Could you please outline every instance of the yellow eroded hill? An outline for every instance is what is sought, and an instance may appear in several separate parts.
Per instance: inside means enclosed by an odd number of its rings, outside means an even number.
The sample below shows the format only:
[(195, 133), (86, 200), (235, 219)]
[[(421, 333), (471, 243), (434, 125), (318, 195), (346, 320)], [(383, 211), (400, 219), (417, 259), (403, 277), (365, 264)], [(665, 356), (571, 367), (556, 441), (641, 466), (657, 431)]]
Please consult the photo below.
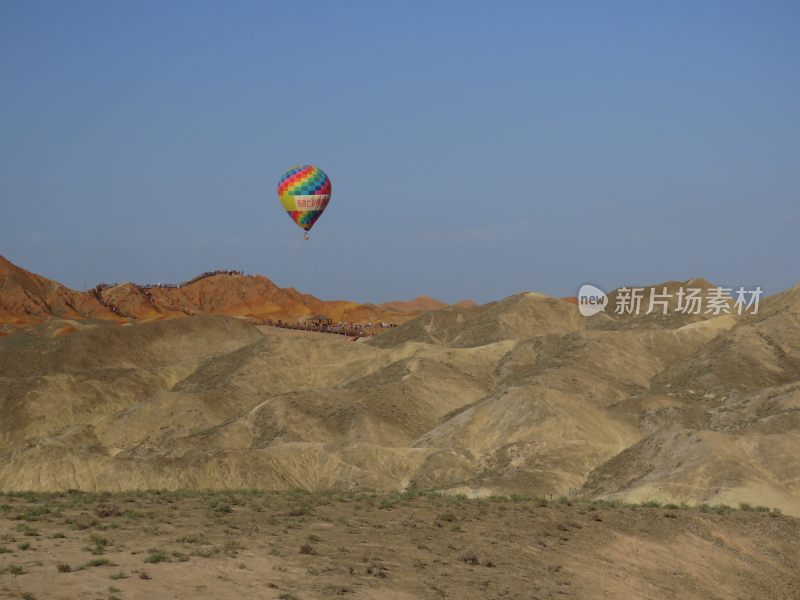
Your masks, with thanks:
[(51, 339), (17, 334), (0, 339), (0, 489), (266, 488), (435, 489), (468, 494), (527, 493), (696, 503), (767, 504), (800, 515), (800, 421), (800, 325), (797, 287), (765, 301), (762, 313), (754, 316), (711, 315), (667, 320), (593, 321), (580, 316), (575, 305), (537, 294), (522, 294), (479, 307), (448, 307), (420, 316), (368, 342), (351, 342), (344, 337), (257, 327), (232, 317), (196, 317), (112, 327), (77, 328), (72, 334)]

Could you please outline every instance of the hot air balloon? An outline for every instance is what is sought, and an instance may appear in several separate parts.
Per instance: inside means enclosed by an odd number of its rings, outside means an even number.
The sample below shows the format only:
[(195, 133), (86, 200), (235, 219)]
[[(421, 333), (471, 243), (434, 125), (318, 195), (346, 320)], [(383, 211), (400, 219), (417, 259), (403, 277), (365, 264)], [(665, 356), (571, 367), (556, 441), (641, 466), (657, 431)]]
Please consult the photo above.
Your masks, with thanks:
[(323, 171), (311, 165), (304, 165), (291, 168), (284, 173), (278, 185), (278, 194), (281, 204), (295, 223), (305, 231), (304, 239), (308, 240), (308, 233), (328, 205), (332, 193), (330, 179)]

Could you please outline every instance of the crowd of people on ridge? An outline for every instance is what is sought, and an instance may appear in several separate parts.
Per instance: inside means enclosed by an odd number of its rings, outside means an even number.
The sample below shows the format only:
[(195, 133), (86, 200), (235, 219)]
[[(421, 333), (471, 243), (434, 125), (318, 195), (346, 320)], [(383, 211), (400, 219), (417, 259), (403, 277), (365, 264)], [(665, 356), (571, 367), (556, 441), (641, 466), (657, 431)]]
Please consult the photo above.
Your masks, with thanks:
[(267, 319), (259, 322), (259, 324), (288, 329), (311, 331), (343, 335), (350, 337), (363, 337), (376, 335), (375, 331), (369, 331), (376, 327), (383, 328), (389, 328), (396, 327), (396, 324), (382, 321), (373, 324), (371, 321), (366, 323), (340, 321), (334, 324), (330, 319), (313, 318), (302, 322), (288, 322), (278, 319)]
[[(191, 284), (206, 278), (218, 275), (244, 275), (244, 271), (232, 269), (218, 269), (204, 272), (194, 278), (178, 283), (160, 283), (134, 284), (137, 288), (145, 290), (155, 288), (177, 289)], [(101, 292), (107, 289), (120, 285), (120, 283), (99, 283), (94, 288), (97, 292)]]

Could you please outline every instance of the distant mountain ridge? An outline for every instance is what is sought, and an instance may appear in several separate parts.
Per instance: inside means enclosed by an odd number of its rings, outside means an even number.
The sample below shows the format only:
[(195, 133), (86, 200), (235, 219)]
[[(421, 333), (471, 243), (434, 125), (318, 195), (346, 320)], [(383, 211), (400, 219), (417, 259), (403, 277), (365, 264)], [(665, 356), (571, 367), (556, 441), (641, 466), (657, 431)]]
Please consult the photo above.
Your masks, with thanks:
[[(377, 305), (382, 308), (399, 311), (405, 313), (418, 313), (441, 309), (451, 305), (426, 295), (422, 295), (410, 301), (392, 301)], [(467, 307), (476, 306), (475, 302), (471, 300), (460, 300), (451, 306)]]
[(385, 321), (399, 323), (427, 311), (448, 307), (447, 303), (428, 297), (420, 297), (410, 301), (397, 301), (377, 305), (343, 300), (326, 301), (290, 288), (281, 288), (262, 275), (246, 275), (238, 271), (229, 270), (208, 272), (180, 284), (173, 285), (101, 284), (85, 292), (75, 291), (57, 282), (25, 270), (0, 255), (0, 323), (18, 326), (35, 325), (52, 318), (71, 320), (96, 319), (121, 322), (136, 320), (157, 320), (199, 315), (221, 315), (263, 319), (276, 319), (295, 321), (321, 314), (335, 321), (362, 322)]

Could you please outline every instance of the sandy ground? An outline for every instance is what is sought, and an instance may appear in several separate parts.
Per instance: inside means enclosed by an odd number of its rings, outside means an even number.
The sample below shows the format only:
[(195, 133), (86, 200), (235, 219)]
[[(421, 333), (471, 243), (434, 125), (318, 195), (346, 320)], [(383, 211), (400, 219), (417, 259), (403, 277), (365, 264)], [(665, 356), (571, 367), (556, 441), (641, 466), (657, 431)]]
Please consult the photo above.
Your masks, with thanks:
[(800, 597), (800, 521), (774, 512), (586, 503), (528, 498), (471, 500), (435, 495), (349, 495), (242, 491), (209, 493), (185, 492), (22, 494), (0, 495), (0, 598), (74, 600), (192, 598), (318, 599), (340, 597), (407, 600), (418, 598), (518, 598), (787, 599)]

